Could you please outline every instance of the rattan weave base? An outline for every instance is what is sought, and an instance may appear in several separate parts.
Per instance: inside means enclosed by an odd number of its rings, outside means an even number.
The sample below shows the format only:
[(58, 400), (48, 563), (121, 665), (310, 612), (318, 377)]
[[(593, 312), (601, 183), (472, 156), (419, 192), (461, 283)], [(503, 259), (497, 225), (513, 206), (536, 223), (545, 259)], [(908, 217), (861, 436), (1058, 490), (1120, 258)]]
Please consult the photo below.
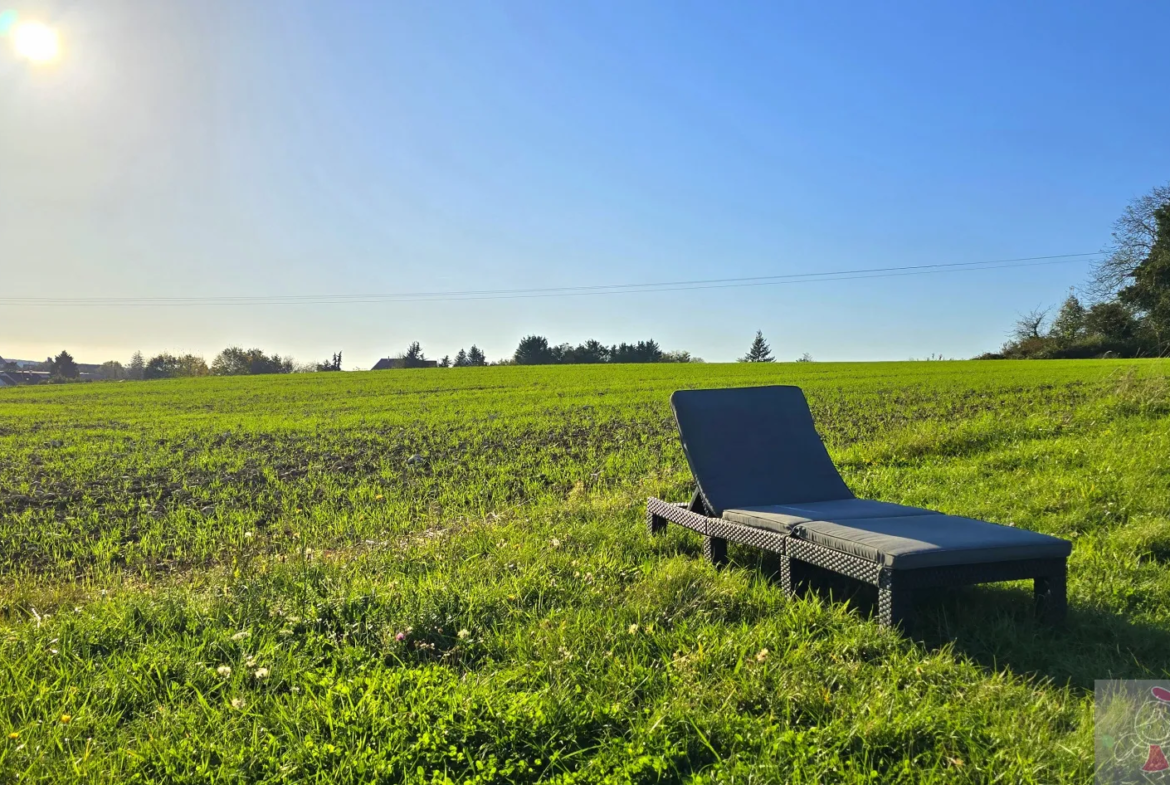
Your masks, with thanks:
[(1064, 558), (979, 563), (916, 569), (894, 569), (859, 557), (778, 533), (732, 523), (719, 518), (708, 517), (701, 497), (697, 492), (690, 503), (671, 503), (652, 498), (648, 499), (646, 518), (649, 534), (658, 534), (670, 521), (705, 536), (704, 552), (707, 559), (717, 566), (726, 562), (728, 540), (781, 554), (781, 579), (784, 590), (792, 595), (797, 589), (799, 565), (810, 564), (876, 586), (878, 590), (878, 619), (882, 625), (909, 628), (913, 600), (917, 590), (1013, 580), (1033, 580), (1036, 610), (1041, 620), (1054, 626), (1063, 623), (1067, 610), (1066, 588), (1067, 562)]

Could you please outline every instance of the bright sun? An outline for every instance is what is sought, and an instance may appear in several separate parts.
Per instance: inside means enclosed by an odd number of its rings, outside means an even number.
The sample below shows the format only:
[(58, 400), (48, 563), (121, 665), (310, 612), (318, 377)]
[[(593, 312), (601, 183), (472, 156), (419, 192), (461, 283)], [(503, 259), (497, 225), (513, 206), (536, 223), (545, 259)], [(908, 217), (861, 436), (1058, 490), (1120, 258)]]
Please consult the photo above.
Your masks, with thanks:
[(60, 44), (58, 34), (51, 28), (39, 22), (25, 22), (17, 25), (12, 34), (15, 47), (17, 54), (35, 63), (47, 63), (57, 58), (60, 50)]

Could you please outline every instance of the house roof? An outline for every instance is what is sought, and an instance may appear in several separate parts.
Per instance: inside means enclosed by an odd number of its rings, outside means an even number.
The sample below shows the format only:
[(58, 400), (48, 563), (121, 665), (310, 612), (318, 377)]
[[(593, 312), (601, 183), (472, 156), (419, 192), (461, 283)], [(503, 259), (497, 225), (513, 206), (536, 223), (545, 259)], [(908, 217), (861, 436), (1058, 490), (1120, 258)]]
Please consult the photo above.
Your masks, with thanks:
[[(378, 361), (376, 365), (371, 370), (400, 369), (405, 367), (404, 362), (404, 358), (398, 357), (396, 358), (384, 358)], [(428, 368), (437, 367), (437, 361), (433, 360), (422, 360), (420, 367)]]

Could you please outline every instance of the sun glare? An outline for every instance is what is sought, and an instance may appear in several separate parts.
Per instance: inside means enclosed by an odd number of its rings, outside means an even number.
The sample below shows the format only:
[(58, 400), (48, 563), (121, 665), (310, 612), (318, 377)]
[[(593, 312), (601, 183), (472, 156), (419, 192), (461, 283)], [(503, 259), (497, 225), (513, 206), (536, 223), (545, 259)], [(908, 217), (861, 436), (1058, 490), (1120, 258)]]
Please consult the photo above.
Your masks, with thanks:
[(18, 55), (36, 63), (47, 63), (56, 59), (59, 54), (60, 46), (58, 34), (48, 26), (37, 22), (25, 22), (17, 25), (12, 33), (15, 49)]

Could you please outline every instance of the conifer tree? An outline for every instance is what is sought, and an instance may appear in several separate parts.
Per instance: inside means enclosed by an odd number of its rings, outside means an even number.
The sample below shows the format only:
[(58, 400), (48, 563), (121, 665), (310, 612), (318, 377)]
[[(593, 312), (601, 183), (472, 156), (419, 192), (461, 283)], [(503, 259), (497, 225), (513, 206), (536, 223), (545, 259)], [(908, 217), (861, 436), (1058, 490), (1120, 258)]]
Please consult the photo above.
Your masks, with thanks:
[(756, 335), (747, 354), (739, 360), (742, 362), (773, 362), (774, 360), (769, 346), (762, 334), (762, 331), (757, 331)]

